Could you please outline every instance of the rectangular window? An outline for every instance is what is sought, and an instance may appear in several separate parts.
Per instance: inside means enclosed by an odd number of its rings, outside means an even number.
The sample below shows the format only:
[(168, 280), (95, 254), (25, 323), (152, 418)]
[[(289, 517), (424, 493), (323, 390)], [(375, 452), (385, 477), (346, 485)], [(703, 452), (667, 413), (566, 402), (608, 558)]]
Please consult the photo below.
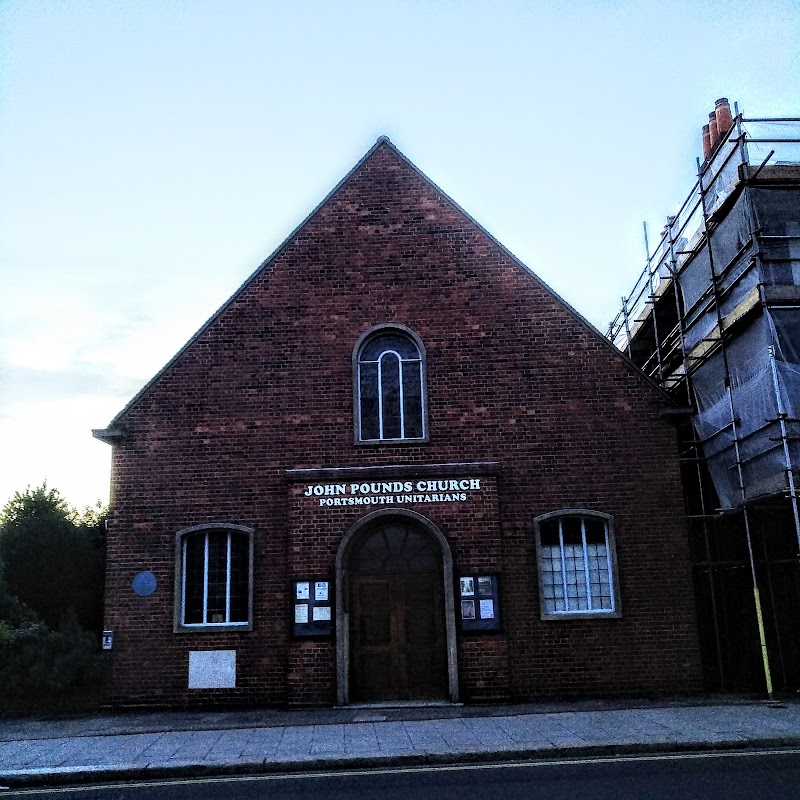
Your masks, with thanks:
[(211, 529), (190, 533), (181, 537), (179, 550), (180, 564), (180, 605), (177, 610), (178, 628), (209, 626), (249, 625), (251, 589), (250, 582), (251, 536), (237, 530)]
[(602, 516), (567, 514), (540, 519), (536, 524), (541, 606), (542, 617), (574, 615), (618, 615), (618, 604), (615, 589), (613, 542), (611, 538), (608, 519)]

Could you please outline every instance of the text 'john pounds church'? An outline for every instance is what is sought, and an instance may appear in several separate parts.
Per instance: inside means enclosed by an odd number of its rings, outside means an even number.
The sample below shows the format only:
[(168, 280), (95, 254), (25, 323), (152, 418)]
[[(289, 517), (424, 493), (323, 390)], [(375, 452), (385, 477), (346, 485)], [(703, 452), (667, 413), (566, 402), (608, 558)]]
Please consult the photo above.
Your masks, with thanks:
[(575, 694), (663, 693), (698, 689), (701, 679), (675, 431), (664, 412), (668, 396), (382, 138), (310, 216), (98, 437), (113, 444), (112, 512), (109, 522), (106, 627), (112, 632), (113, 703), (315, 705), (404, 700), (489, 700)]

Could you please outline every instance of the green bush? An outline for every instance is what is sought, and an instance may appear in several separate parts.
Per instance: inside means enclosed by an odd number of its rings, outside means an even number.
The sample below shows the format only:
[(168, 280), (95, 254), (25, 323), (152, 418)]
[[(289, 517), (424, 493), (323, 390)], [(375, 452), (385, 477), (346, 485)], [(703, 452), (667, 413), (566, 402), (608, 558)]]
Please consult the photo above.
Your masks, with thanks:
[(75, 692), (101, 683), (103, 675), (103, 659), (94, 636), (71, 625), (62, 630), (52, 631), (41, 623), (29, 622), (15, 628), (6, 623), (0, 622), (0, 685), (4, 687), (3, 697), (15, 707), (21, 699), (34, 698), (37, 704), (42, 700)]
[(102, 626), (102, 610), (105, 544), (103, 519), (105, 512), (101, 506), (80, 513), (70, 507), (57, 491), (44, 485), (15, 495), (0, 512), (0, 701), (0, 712), (6, 714), (75, 711), (96, 707), (103, 694), (104, 659), (99, 648), (99, 631)]

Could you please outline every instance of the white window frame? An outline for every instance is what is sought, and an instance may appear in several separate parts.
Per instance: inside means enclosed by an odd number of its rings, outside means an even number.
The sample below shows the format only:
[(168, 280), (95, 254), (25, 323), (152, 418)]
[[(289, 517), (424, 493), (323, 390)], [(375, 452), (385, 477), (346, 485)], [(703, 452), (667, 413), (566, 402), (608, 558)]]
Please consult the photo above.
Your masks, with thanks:
[[(541, 620), (617, 618), (621, 617), (621, 608), (617, 560), (616, 555), (614, 518), (608, 514), (591, 510), (570, 508), (552, 512), (536, 517), (533, 521), (536, 546), (537, 569), (540, 607)], [(544, 554), (541, 539), (541, 526), (543, 522), (559, 520), (559, 539), (561, 551), (560, 558), (565, 605), (569, 606), (562, 527), (560, 521), (567, 517), (580, 518), (583, 550), (583, 568), (586, 585), (586, 597), (591, 607), (591, 586), (589, 578), (589, 562), (586, 539), (585, 520), (594, 519), (604, 523), (606, 542), (606, 563), (612, 605), (611, 609), (597, 608), (581, 609), (547, 610), (542, 566)]]
[[(372, 327), (361, 336), (354, 347), (353, 356), (354, 398), (354, 439), (357, 444), (423, 443), (428, 440), (426, 370), (426, 353), (420, 337), (406, 326), (395, 323), (388, 323)], [(388, 354), (398, 359), (400, 410), (400, 437), (384, 438), (383, 433), (384, 426), (382, 380), (383, 360)], [(377, 364), (378, 380), (377, 392), (378, 400), (378, 422), (379, 438), (373, 439), (364, 438), (362, 434), (361, 399), (361, 364)], [(403, 372), (413, 366), (420, 370), (421, 412), (422, 435), (417, 437), (405, 437)], [(361, 352), (372, 339), (385, 334), (394, 334), (408, 339), (417, 348), (418, 358), (404, 358), (393, 349), (383, 350), (377, 360), (361, 360)]]
[[(228, 523), (209, 523), (185, 528), (177, 532), (175, 551), (175, 607), (174, 632), (198, 632), (211, 630), (216, 631), (228, 629), (242, 631), (252, 630), (253, 610), (253, 581), (254, 529), (240, 525)], [(211, 622), (207, 620), (208, 610), (208, 534), (221, 531), (227, 533), (226, 586), (226, 620), (230, 620), (231, 572), (231, 537), (234, 532), (247, 535), (249, 560), (248, 569), (248, 610), (247, 621), (233, 622), (229, 621)], [(184, 615), (186, 584), (186, 553), (187, 541), (194, 536), (204, 536), (203, 618), (203, 622), (191, 623), (184, 622)]]

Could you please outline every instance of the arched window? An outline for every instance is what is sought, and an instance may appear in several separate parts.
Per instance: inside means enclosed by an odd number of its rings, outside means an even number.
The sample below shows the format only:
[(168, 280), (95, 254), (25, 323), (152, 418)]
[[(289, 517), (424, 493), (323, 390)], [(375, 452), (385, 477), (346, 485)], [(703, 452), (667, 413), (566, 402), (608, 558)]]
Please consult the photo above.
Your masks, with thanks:
[(612, 517), (598, 512), (570, 509), (543, 515), (534, 520), (539, 576), (541, 615), (543, 619), (551, 618), (601, 616), (620, 616), (620, 607)]
[(408, 330), (395, 327), (382, 327), (364, 336), (357, 346), (356, 359), (356, 440), (363, 442), (378, 441), (421, 440), (425, 438), (424, 353), (421, 342)]
[(185, 529), (177, 534), (176, 597), (176, 631), (207, 627), (250, 627), (252, 619), (252, 529), (223, 523)]

